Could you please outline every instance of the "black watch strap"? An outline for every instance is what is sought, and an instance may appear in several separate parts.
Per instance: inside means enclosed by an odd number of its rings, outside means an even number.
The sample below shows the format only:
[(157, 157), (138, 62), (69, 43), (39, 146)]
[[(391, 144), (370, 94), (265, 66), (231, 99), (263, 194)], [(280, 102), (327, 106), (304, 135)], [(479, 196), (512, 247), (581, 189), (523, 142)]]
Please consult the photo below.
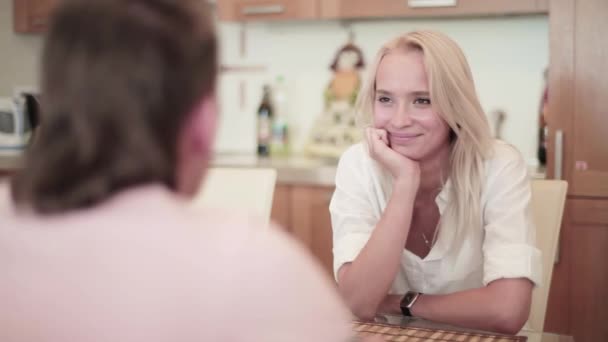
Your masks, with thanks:
[(401, 306), (401, 310), (403, 315), (407, 317), (412, 317), (410, 309), (402, 305)]
[(400, 307), (403, 315), (408, 317), (412, 317), (411, 310), (411, 309), (417, 300), (422, 294), (417, 292), (409, 291), (403, 297), (400, 303)]

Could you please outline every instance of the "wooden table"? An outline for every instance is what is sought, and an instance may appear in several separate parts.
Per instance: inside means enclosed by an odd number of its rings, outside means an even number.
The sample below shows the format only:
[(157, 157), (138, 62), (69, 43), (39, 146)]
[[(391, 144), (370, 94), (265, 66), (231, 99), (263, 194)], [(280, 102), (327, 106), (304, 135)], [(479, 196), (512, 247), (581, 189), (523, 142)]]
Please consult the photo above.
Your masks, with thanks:
[[(382, 315), (375, 318), (375, 323), (383, 324), (405, 328), (413, 328), (443, 331), (447, 331), (474, 334), (486, 334), (495, 335), (497, 334), (468, 329), (427, 321), (422, 319), (399, 316)], [(523, 330), (517, 336), (525, 336), (528, 338), (528, 342), (574, 342), (574, 339), (570, 336), (566, 336), (548, 333), (542, 333)], [(425, 339), (419, 339), (417, 341), (423, 342)]]
[(574, 338), (571, 336), (561, 335), (550, 333), (542, 333), (527, 331), (522, 331), (522, 335), (527, 336), (528, 338), (528, 342), (574, 342)]

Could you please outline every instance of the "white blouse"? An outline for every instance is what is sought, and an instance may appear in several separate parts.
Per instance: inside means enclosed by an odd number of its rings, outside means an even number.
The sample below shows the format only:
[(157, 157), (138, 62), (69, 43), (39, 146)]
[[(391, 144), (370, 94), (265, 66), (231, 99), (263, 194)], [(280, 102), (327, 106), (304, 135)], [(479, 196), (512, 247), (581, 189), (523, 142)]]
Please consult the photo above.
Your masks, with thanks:
[[(535, 246), (535, 228), (532, 222), (530, 205), (531, 191), (527, 166), (523, 158), (515, 148), (503, 142), (496, 141), (493, 148), (494, 153), (485, 163), (485, 173), (481, 199), (481, 217), (478, 226), (464, 234), (455, 234), (452, 222), (442, 216), (450, 198), (448, 181), (435, 200), (441, 216), (437, 240), (428, 255), (423, 259), (404, 248), (401, 258), (400, 268), (389, 293), (402, 294), (410, 290), (430, 294), (444, 294), (482, 287), (495, 280), (503, 278), (528, 278), (536, 285), (540, 285), (541, 275), (541, 253)], [(334, 270), (335, 274), (342, 265), (353, 261), (368, 241), (387, 204), (392, 192), (392, 178), (368, 154), (363, 144), (357, 144), (348, 149), (340, 159), (336, 177), (336, 189), (330, 204), (333, 233)]]

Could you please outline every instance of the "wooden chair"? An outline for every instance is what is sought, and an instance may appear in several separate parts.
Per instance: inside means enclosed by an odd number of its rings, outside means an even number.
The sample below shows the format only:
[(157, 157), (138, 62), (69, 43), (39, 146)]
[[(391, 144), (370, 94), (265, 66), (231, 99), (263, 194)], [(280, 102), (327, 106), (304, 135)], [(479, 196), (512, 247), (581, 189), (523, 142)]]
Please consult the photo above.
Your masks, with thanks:
[(537, 232), (536, 238), (538, 247), (542, 253), (542, 263), (543, 269), (542, 286), (535, 288), (533, 293), (531, 311), (528, 323), (531, 330), (537, 332), (543, 332), (548, 298), (552, 277), (553, 267), (556, 261), (559, 237), (561, 226), (567, 191), (567, 182), (559, 180), (532, 180), (532, 210)]
[(269, 223), (277, 174), (276, 170), (272, 169), (256, 168), (210, 168), (207, 172), (206, 180), (204, 182), (198, 195), (193, 198), (192, 205), (196, 207), (208, 207), (233, 210), (254, 216), (265, 224)]

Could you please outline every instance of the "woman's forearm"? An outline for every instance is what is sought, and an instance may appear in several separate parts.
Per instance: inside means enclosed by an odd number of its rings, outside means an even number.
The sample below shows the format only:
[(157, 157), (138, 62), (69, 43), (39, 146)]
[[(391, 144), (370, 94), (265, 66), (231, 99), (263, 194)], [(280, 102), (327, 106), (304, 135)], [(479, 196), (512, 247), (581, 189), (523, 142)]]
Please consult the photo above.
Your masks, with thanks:
[(393, 192), (381, 219), (378, 223), (366, 245), (354, 261), (341, 267), (338, 273), (338, 280), (340, 292), (355, 315), (363, 319), (371, 319), (375, 315), (379, 305), (389, 291), (390, 287), (396, 276), (412, 219), (413, 205), (416, 194), (416, 187), (411, 184), (394, 184)]
[[(485, 287), (443, 295), (421, 295), (411, 310), (413, 316), (422, 318), (432, 321), (468, 328), (508, 334), (516, 334), (523, 326), (528, 319), (531, 301), (532, 283), (526, 279), (500, 279)], [(400, 314), (400, 304), (401, 296), (387, 296), (380, 307), (379, 312), (391, 314)]]

